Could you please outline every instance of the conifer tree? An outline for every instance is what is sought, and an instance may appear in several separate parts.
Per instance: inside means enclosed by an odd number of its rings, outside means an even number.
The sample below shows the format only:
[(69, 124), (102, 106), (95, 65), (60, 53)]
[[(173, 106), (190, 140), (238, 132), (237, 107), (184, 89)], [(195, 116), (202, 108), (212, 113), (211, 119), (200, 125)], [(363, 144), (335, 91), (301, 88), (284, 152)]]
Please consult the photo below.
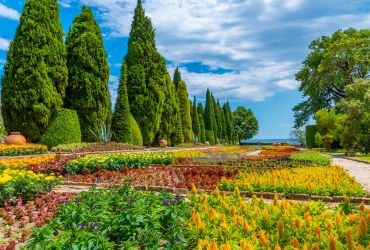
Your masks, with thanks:
[(223, 105), (223, 109), (225, 120), (226, 130), (225, 137), (230, 145), (234, 143), (234, 128), (233, 115), (228, 101)]
[(184, 81), (180, 81), (178, 85), (177, 94), (178, 94), (180, 111), (181, 117), (183, 134), (185, 143), (188, 143), (192, 141), (192, 122), (190, 114), (190, 105), (188, 97), (187, 85)]
[(68, 80), (68, 72), (66, 64), (66, 50), (63, 41), (63, 31), (59, 19), (59, 8), (57, 0), (28, 0), (25, 4), (15, 36), (10, 45), (7, 57), (7, 62), (4, 68), (4, 75), (2, 81), (2, 113), (5, 127), (8, 132), (13, 131), (18, 131), (25, 135), (28, 141), (34, 142), (38, 140), (48, 127), (51, 121), (63, 104), (63, 100)]
[(66, 39), (67, 53), (67, 63), (69, 74), (68, 86), (66, 90), (65, 107), (76, 110), (80, 121), (82, 136), (84, 141), (93, 141), (94, 137), (91, 131), (93, 131), (98, 127), (109, 124), (111, 120), (111, 102), (108, 84), (109, 78), (109, 67), (107, 59), (107, 54), (104, 48), (103, 41), (99, 27), (90, 8), (84, 6), (80, 15), (76, 17)]
[(200, 135), (200, 131), (199, 116), (197, 110), (197, 105), (196, 96), (194, 96), (194, 100), (192, 106), (192, 126), (194, 134), (198, 139), (199, 140)]
[(217, 99), (216, 108), (217, 106), (217, 114), (219, 123), (218, 126), (218, 135), (219, 139), (223, 141), (223, 142), (227, 141), (225, 139), (225, 134), (226, 126), (223, 111), (219, 101), (219, 99)]
[(152, 26), (151, 20), (146, 16), (140, 0), (138, 0), (137, 6), (135, 10), (134, 17), (131, 28), (128, 44), (128, 51), (124, 60), (127, 66), (127, 75), (128, 79), (127, 83), (129, 100), (131, 112), (139, 125), (142, 133), (144, 145), (151, 145), (154, 141), (156, 137), (160, 136), (158, 133), (162, 120), (164, 104), (166, 98), (165, 93), (168, 86), (167, 74), (168, 75), (164, 58), (157, 52), (155, 41), (155, 32)]
[(213, 107), (214, 113), (213, 111), (215, 119), (214, 120), (214, 130), (213, 128), (215, 141), (217, 143), (219, 143), (218, 129), (219, 121), (218, 113), (217, 109), (217, 105), (214, 97), (212, 91), (211, 94), (211, 99)]
[(199, 121), (200, 133), (199, 138), (202, 143), (204, 143), (206, 140), (205, 132), (204, 115), (204, 111), (203, 106), (201, 102), (199, 102), (197, 108), (198, 115)]
[(171, 137), (171, 143), (174, 145), (178, 145), (184, 143), (184, 138), (182, 128), (181, 115), (179, 111), (177, 115), (176, 114), (176, 119), (174, 127), (175, 127), (175, 130)]
[(174, 74), (173, 81), (177, 90), (178, 86), (178, 85), (181, 80), (182, 80), (181, 78), (181, 74), (179, 70), (179, 67), (176, 67)]
[[(214, 140), (216, 139), (214, 135), (215, 135), (216, 123), (214, 104), (212, 95), (209, 89), (207, 89), (206, 98), (206, 104), (204, 114), (204, 121), (206, 133), (206, 136), (209, 136), (211, 132), (213, 135), (212, 139), (211, 137), (205, 138), (208, 140)], [(208, 134), (207, 132), (208, 130)]]
[(130, 116), (131, 116), (129, 103), (128, 99), (127, 88), (127, 67), (124, 63), (122, 66), (120, 84), (119, 82), (118, 94), (112, 119), (112, 125), (111, 127), (114, 133), (113, 137), (117, 142), (124, 143), (129, 143), (129, 144), (133, 143), (132, 126), (132, 122)]

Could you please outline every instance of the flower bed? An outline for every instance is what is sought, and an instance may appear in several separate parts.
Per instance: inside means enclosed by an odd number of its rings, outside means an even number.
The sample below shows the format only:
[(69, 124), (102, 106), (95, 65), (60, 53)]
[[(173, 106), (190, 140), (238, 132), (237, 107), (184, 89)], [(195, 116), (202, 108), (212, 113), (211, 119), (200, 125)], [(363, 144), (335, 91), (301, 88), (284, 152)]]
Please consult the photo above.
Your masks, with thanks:
[(40, 154), (44, 154), (48, 152), (47, 147), (48, 146), (33, 144), (16, 145), (10, 144), (0, 144), (0, 156), (10, 156), (29, 155)]
[(27, 167), (30, 165), (34, 165), (41, 164), (45, 162), (49, 161), (55, 158), (57, 156), (53, 155), (43, 155), (45, 156), (28, 157), (16, 158), (12, 158), (0, 160), (0, 166), (4, 166), (8, 168), (17, 167)]
[(173, 155), (170, 153), (153, 153), (151, 152), (139, 153), (134, 153), (107, 154), (103, 155), (90, 155), (73, 160), (68, 163), (67, 170), (68, 174), (84, 173), (88, 173), (95, 172), (98, 167), (103, 169), (119, 171), (121, 169), (125, 167), (136, 168), (143, 166), (148, 166), (154, 164), (171, 164), (173, 160)]
[(17, 243), (24, 243), (28, 238), (32, 231), (32, 228), (36, 226), (41, 226), (47, 224), (56, 212), (59, 204), (64, 204), (73, 197), (68, 194), (49, 193), (35, 199), (35, 201), (29, 201), (25, 205), (23, 199), (12, 200), (5, 203), (4, 208), (0, 208), (0, 249), (16, 249)]
[(136, 146), (128, 144), (118, 143), (74, 143), (72, 144), (63, 144), (52, 148), (53, 153), (54, 152), (60, 152), (75, 153), (96, 152), (114, 151), (135, 150), (143, 149), (143, 147)]
[(28, 169), (36, 173), (53, 174), (57, 176), (62, 176), (67, 174), (66, 168), (68, 164), (70, 161), (78, 158), (78, 156), (74, 155), (67, 155), (69, 156), (63, 155), (57, 155), (49, 160), (44, 162), (28, 165)]
[(117, 171), (100, 170), (92, 174), (84, 175), (70, 175), (65, 177), (64, 180), (67, 181), (87, 183), (108, 183), (121, 184), (127, 179), (132, 186), (138, 185), (143, 186), (157, 186), (177, 188), (190, 188), (193, 183), (198, 187), (203, 189), (212, 190), (217, 186), (222, 177), (229, 178), (234, 177), (238, 173), (236, 169), (225, 170), (222, 168), (218, 168), (200, 167), (202, 168), (184, 167), (159, 166), (157, 167), (153, 167), (134, 169), (125, 168)]
[(240, 172), (234, 180), (222, 179), (220, 183), (220, 189), (229, 191), (234, 190), (237, 186), (241, 191), (262, 192), (273, 192), (299, 194), (339, 196), (344, 195), (358, 197), (367, 197), (368, 195), (361, 185), (357, 183), (353, 177), (349, 176), (347, 172), (342, 167), (336, 166), (331, 167), (308, 167), (285, 169), (280, 169), (268, 171), (262, 173), (256, 172)]
[(324, 166), (331, 165), (332, 161), (332, 159), (330, 156), (321, 154), (317, 152), (311, 151), (307, 151), (309, 152), (298, 153), (300, 154), (294, 154), (290, 156), (291, 159), (304, 162), (309, 162), (318, 166)]
[(260, 199), (255, 198), (250, 202), (246, 202), (239, 196), (237, 191), (232, 196), (222, 196), (216, 191), (211, 197), (201, 196), (195, 196), (191, 199), (194, 207), (191, 214), (189, 233), (191, 240), (189, 249), (196, 248), (200, 250), (217, 249), (306, 249), (366, 249), (369, 245), (369, 223), (370, 212), (362, 203), (359, 207), (359, 212), (350, 211), (345, 204), (335, 210), (325, 208), (322, 203), (313, 202), (299, 204), (292, 201), (288, 202), (284, 200), (279, 202), (277, 197), (269, 204)]
[(59, 183), (60, 179), (55, 177), (51, 175), (37, 174), (31, 171), (27, 170), (23, 170), (13, 169), (7, 168), (7, 169), (0, 171), (0, 205), (7, 201), (9, 199), (14, 199), (21, 198), (24, 200), (30, 200), (40, 195), (50, 191), (55, 186)]
[(183, 249), (186, 240), (184, 233), (186, 229), (187, 219), (190, 213), (190, 206), (180, 197), (164, 192), (157, 194), (149, 192), (142, 192), (134, 191), (126, 187), (104, 190), (93, 190), (88, 193), (82, 193), (72, 201), (63, 206), (49, 224), (40, 228), (35, 228), (27, 244), (27, 249)]
[(225, 147), (221, 146), (220, 147), (216, 147), (199, 149), (189, 150), (175, 151), (173, 152), (174, 158), (178, 159), (187, 158), (193, 158), (204, 157), (208, 155), (237, 155), (249, 152), (254, 150), (252, 148), (236, 146), (229, 146)]

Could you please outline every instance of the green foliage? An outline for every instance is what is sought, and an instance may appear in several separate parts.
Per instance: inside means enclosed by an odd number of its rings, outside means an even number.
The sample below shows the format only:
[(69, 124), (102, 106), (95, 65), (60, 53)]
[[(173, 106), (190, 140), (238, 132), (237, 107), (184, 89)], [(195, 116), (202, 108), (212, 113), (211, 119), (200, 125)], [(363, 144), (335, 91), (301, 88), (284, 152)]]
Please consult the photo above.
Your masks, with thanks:
[(368, 152), (370, 148), (370, 80), (358, 79), (355, 84), (349, 85), (346, 88), (347, 96), (340, 101), (337, 106), (337, 109), (346, 114), (340, 121), (343, 128), (343, 130), (340, 135), (341, 143), (347, 150), (355, 147), (356, 146), (363, 148)]
[(111, 127), (114, 133), (113, 137), (115, 141), (123, 143), (133, 143), (133, 133), (132, 122), (129, 103), (128, 99), (127, 88), (127, 67), (124, 63), (122, 66), (121, 78), (118, 90), (118, 95), (112, 119), (112, 125)]
[(111, 125), (109, 124), (103, 124), (99, 126), (97, 126), (93, 129), (90, 129), (90, 132), (92, 136), (92, 140), (98, 142), (106, 143), (110, 142), (112, 138), (114, 133), (113, 132), (111, 129)]
[(173, 81), (175, 85), (175, 86), (177, 90), (180, 81), (182, 81), (181, 76), (181, 74), (178, 67), (176, 67), (174, 74)]
[(6, 136), (7, 138), (7, 133), (5, 127), (3, 123), (0, 123), (0, 143), (4, 143), (5, 141)]
[(226, 143), (227, 140), (225, 139), (226, 135), (226, 123), (222, 107), (221, 106), (219, 100), (217, 100), (216, 107), (216, 119), (218, 122), (218, 127), (217, 125), (218, 131), (218, 138), (222, 141), (220, 142)]
[(194, 99), (192, 107), (192, 126), (193, 132), (196, 138), (197, 137), (199, 141), (201, 136), (200, 135), (201, 131), (200, 125), (201, 127), (199, 117), (197, 109), (197, 103), (196, 98), (194, 95)]
[(216, 143), (216, 141), (214, 135), (214, 131), (212, 130), (205, 130), (205, 134), (206, 140), (207, 141), (211, 144), (209, 145), (215, 145)]
[(174, 145), (179, 145), (183, 143), (184, 141), (184, 139), (182, 127), (181, 116), (180, 112), (179, 112), (176, 117), (175, 126), (175, 130), (171, 137), (171, 143)]
[[(204, 114), (205, 131), (206, 130), (215, 132), (216, 124), (216, 119), (214, 111), (215, 111), (214, 106), (212, 95), (209, 89), (207, 89), (206, 100), (206, 104)], [(206, 134), (207, 140), (209, 140), (207, 135), (207, 131)], [(215, 139), (214, 135), (213, 138)]]
[(234, 138), (235, 134), (234, 125), (234, 121), (233, 114), (230, 107), (229, 102), (226, 102), (223, 106), (223, 110), (225, 123), (226, 127), (225, 125), (226, 132), (225, 130), (225, 136), (226, 142), (228, 142), (230, 144), (234, 144)]
[(52, 118), (60, 108), (62, 106), (68, 79), (68, 72), (66, 64), (66, 51), (63, 41), (63, 32), (62, 27), (59, 21), (59, 12), (57, 0), (28, 0), (25, 4), (15, 36), (10, 45), (7, 57), (7, 62), (4, 68), (4, 75), (2, 81), (2, 114), (7, 132), (18, 131), (25, 135), (28, 141), (34, 142), (38, 140), (49, 125)]
[(86, 171), (93, 172), (97, 171), (97, 168), (102, 168), (108, 170), (118, 171), (126, 167), (135, 168), (152, 165), (153, 164), (163, 164), (167, 165), (172, 163), (173, 155), (169, 153), (143, 152), (133, 152), (131, 153), (121, 153), (98, 155), (89, 155), (70, 161), (66, 169), (68, 173), (73, 174), (79, 173), (80, 174)]
[(180, 113), (181, 117), (182, 129), (184, 138), (184, 142), (187, 143), (192, 142), (192, 121), (190, 113), (190, 108), (189, 97), (186, 84), (184, 81), (180, 81), (178, 84), (177, 92), (179, 101)]
[(54, 147), (60, 144), (77, 143), (81, 143), (81, 133), (80, 126), (78, 118), (76, 111), (72, 110), (65, 109), (61, 109), (56, 115), (52, 121), (44, 134), (40, 137), (40, 143), (46, 145), (50, 148)]
[(320, 109), (322, 110), (317, 111), (315, 115), (317, 124), (318, 131), (322, 137), (324, 147), (328, 150), (331, 148), (331, 144), (333, 143), (335, 139), (339, 139), (340, 132), (342, 128), (340, 124), (341, 115), (336, 114), (335, 110), (333, 109), (329, 111), (325, 109)]
[(317, 146), (317, 144), (315, 142), (315, 136), (318, 131), (317, 125), (307, 125), (306, 128), (306, 143), (307, 147), (309, 147), (313, 148)]
[(76, 110), (79, 117), (81, 127), (82, 135), (84, 141), (93, 141), (94, 139), (90, 132), (97, 126), (110, 123), (111, 119), (111, 100), (108, 86), (109, 76), (109, 69), (106, 52), (104, 47), (100, 29), (96, 21), (90, 8), (83, 7), (81, 14), (76, 17), (66, 39), (67, 53), (67, 63), (69, 74), (68, 86), (66, 90), (65, 107)]
[(134, 191), (127, 186), (118, 188), (102, 189), (93, 189), (76, 197), (75, 202), (70, 202), (60, 208), (59, 212), (48, 225), (38, 228), (34, 230), (27, 245), (27, 249), (151, 249), (186, 249), (186, 239), (185, 235), (187, 220), (190, 213), (190, 205), (181, 197), (163, 191), (159, 193)]
[(345, 86), (353, 84), (356, 78), (368, 78), (370, 70), (370, 29), (359, 30), (348, 29), (343, 31), (338, 29), (331, 37), (323, 36), (318, 39), (313, 41), (309, 46), (310, 52), (306, 59), (304, 60), (302, 69), (296, 75), (296, 80), (300, 82), (299, 89), (307, 99), (298, 105), (293, 109), (295, 113), (295, 127), (299, 128), (309, 121), (310, 117), (323, 108), (330, 109), (333, 105), (346, 96)]
[(302, 162), (306, 162), (319, 166), (330, 166), (332, 162), (332, 160), (331, 156), (321, 154), (318, 152), (309, 151), (301, 153), (291, 155), (290, 158), (294, 160)]
[(314, 137), (315, 146), (316, 145), (319, 147), (321, 147), (323, 143), (323, 140), (321, 134), (318, 132), (317, 132)]
[(303, 130), (297, 129), (295, 129), (290, 132), (290, 137), (295, 140), (300, 141), (298, 142), (302, 145), (305, 145), (305, 132)]
[(132, 144), (138, 146), (143, 146), (143, 138), (141, 133), (140, 128), (136, 121), (134, 117), (130, 114), (129, 120), (130, 122), (130, 126), (132, 130), (131, 132), (132, 136)]
[(249, 139), (256, 135), (258, 133), (259, 127), (258, 122), (252, 110), (250, 109), (246, 109), (245, 107), (239, 106), (234, 113), (234, 119), (235, 134), (238, 136), (239, 140), (239, 144), (242, 139)]
[[(145, 14), (141, 1), (139, 1), (135, 10), (134, 17), (131, 28), (128, 44), (128, 51), (124, 60), (127, 66), (127, 84), (129, 100), (131, 111), (141, 130), (144, 145), (150, 145), (162, 134), (157, 134), (160, 128), (165, 100), (169, 98), (171, 103), (174, 97), (165, 95), (166, 90), (169, 86), (170, 79), (166, 67), (165, 60), (157, 51), (155, 43), (155, 33), (150, 19)], [(172, 123), (168, 123), (163, 129), (161, 133), (167, 133)], [(167, 105), (168, 110), (167, 113), (175, 113), (170, 109), (173, 109), (173, 105)], [(162, 135), (167, 137), (167, 134)], [(174, 120), (172, 117), (168, 117)]]

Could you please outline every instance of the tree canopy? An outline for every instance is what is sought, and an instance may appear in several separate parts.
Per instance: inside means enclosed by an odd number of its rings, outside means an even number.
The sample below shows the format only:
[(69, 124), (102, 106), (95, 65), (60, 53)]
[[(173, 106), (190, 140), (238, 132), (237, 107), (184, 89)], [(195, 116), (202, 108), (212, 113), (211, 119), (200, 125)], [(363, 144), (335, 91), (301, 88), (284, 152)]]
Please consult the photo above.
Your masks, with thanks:
[(234, 113), (234, 117), (235, 121), (234, 123), (235, 129), (235, 133), (238, 137), (239, 141), (239, 144), (242, 139), (246, 140), (251, 138), (257, 134), (259, 129), (259, 125), (258, 122), (251, 109), (247, 109), (243, 106), (239, 106)]

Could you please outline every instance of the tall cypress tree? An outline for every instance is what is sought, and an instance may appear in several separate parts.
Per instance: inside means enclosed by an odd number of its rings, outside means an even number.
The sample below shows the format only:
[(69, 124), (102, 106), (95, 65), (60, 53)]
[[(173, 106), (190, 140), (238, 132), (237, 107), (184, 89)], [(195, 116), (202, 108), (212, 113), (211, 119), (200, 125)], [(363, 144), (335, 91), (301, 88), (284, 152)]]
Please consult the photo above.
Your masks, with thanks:
[(217, 106), (217, 114), (219, 123), (218, 126), (218, 138), (225, 141), (225, 134), (226, 126), (223, 111), (219, 101), (219, 99), (217, 99), (216, 108)]
[(90, 132), (95, 130), (97, 126), (100, 127), (110, 122), (111, 118), (111, 102), (108, 84), (109, 78), (109, 66), (107, 60), (107, 54), (104, 47), (100, 29), (96, 21), (90, 8), (84, 6), (80, 15), (76, 17), (66, 39), (67, 53), (67, 63), (69, 74), (69, 83), (66, 90), (65, 107), (76, 110), (79, 117), (81, 127), (82, 135), (84, 141), (90, 141), (94, 140), (93, 134)]
[(48, 126), (52, 118), (62, 106), (68, 79), (68, 72), (66, 64), (66, 50), (63, 41), (63, 34), (62, 27), (59, 20), (59, 9), (57, 0), (30, 0), (26, 1), (14, 39), (10, 46), (7, 57), (7, 62), (4, 68), (4, 75), (2, 81), (2, 113), (5, 127), (8, 132), (13, 131), (19, 131), (26, 136), (28, 140), (33, 142), (37, 141)]
[(200, 131), (199, 116), (197, 110), (197, 105), (196, 96), (194, 96), (194, 100), (192, 106), (192, 126), (194, 134), (199, 140), (200, 138)]
[(124, 60), (127, 65), (128, 89), (129, 101), (132, 114), (139, 125), (142, 133), (144, 145), (151, 145), (154, 141), (161, 124), (166, 89), (168, 86), (167, 74), (168, 75), (164, 58), (157, 52), (155, 41), (155, 33), (150, 19), (146, 16), (140, 0), (138, 0), (137, 6), (135, 10), (134, 17), (131, 28), (128, 44), (128, 51)]
[(188, 93), (186, 84), (184, 81), (180, 81), (178, 85), (177, 93), (178, 93), (179, 102), (181, 118), (182, 123), (182, 127), (184, 138), (184, 142), (187, 143), (192, 141), (192, 122), (190, 114), (190, 106)]
[(226, 129), (225, 137), (230, 145), (234, 143), (234, 125), (233, 116), (228, 100), (223, 106), (223, 110), (225, 119)]
[[(215, 134), (216, 122), (214, 104), (212, 95), (209, 89), (207, 89), (206, 98), (206, 104), (204, 114), (204, 121), (206, 133), (207, 138), (206, 139), (210, 141), (211, 144), (215, 143)], [(213, 134), (213, 136), (210, 135)]]
[(182, 80), (180, 70), (179, 72), (179, 67), (176, 67), (174, 74), (173, 81), (176, 87), (177, 90), (178, 86), (178, 85), (181, 80)]
[(114, 132), (114, 138), (117, 142), (126, 143), (133, 143), (132, 126), (130, 116), (131, 116), (129, 103), (128, 99), (127, 88), (127, 67), (124, 63), (122, 66), (120, 83), (118, 90), (118, 95), (112, 119), (112, 125), (111, 127)]
[(206, 140), (205, 130), (204, 117), (204, 111), (202, 103), (198, 103), (197, 109), (199, 121), (200, 133), (199, 138), (200, 136), (200, 141), (204, 143)]
[(211, 93), (211, 98), (214, 114), (215, 119), (214, 120), (214, 127), (213, 131), (214, 131), (215, 142), (218, 143), (219, 143), (218, 129), (219, 121), (218, 113), (217, 109), (217, 105), (214, 97), (212, 91)]

